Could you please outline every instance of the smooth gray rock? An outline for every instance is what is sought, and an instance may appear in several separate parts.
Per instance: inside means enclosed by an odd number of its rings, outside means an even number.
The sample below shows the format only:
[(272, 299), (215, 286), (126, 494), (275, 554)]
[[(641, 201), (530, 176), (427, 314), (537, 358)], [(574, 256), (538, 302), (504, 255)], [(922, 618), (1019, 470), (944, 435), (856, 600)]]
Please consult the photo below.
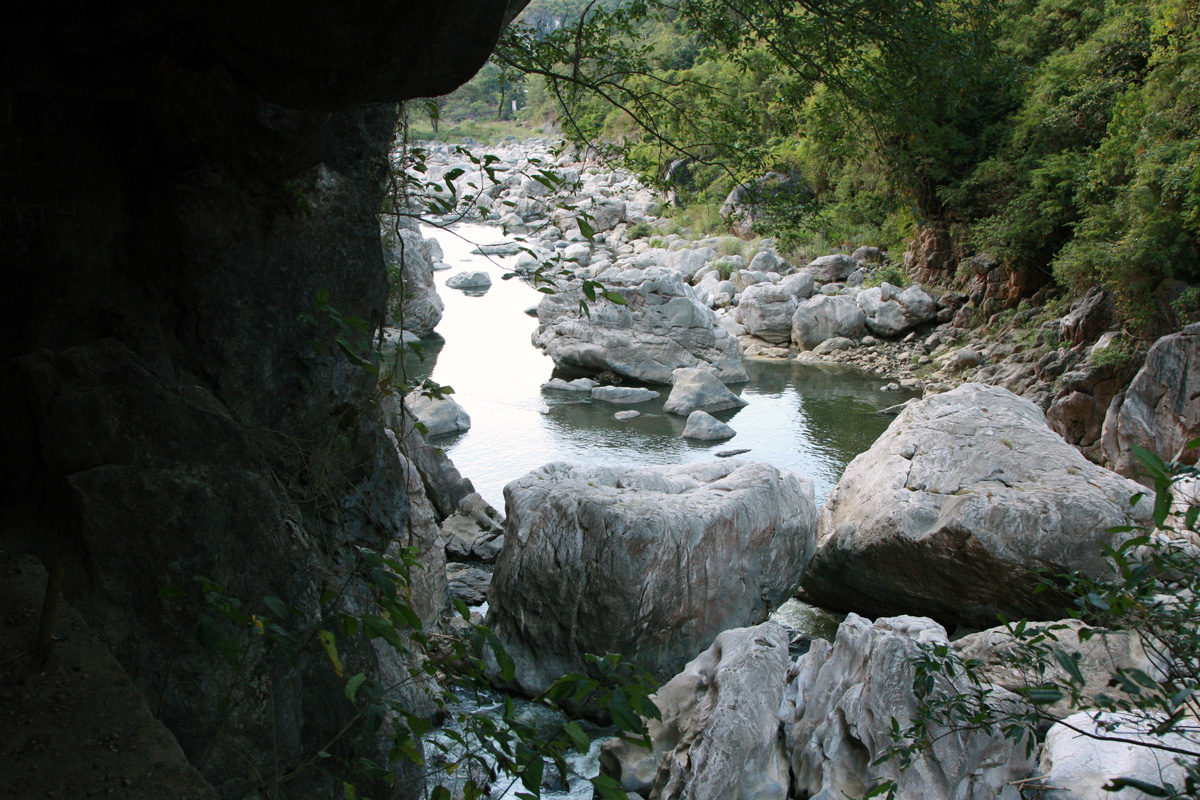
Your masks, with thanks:
[(1183, 451), (1183, 445), (1200, 436), (1200, 405), (1196, 398), (1200, 390), (1200, 323), (1186, 327), (1182, 332), (1163, 337), (1150, 348), (1144, 365), (1134, 378), (1117, 410), (1110, 412), (1111, 421), (1106, 420), (1103, 436), (1105, 456), (1118, 472), (1130, 477), (1140, 477), (1141, 464), (1132, 453), (1132, 446), (1142, 446), (1168, 462), (1181, 454), (1183, 463), (1197, 463), (1197, 450)]
[(815, 542), (816, 511), (810, 480), (765, 464), (728, 459), (697, 464), (624, 469), (547, 464), (505, 487), (507, 523), (504, 548), (497, 563), (490, 592), (488, 622), (516, 663), (516, 685), (521, 691), (535, 695), (564, 673), (585, 670), (584, 653), (619, 653), (663, 680), (675, 674), (723, 630), (764, 622), (770, 610), (793, 595)]
[(572, 262), (579, 267), (587, 267), (591, 261), (592, 255), (591, 246), (583, 242), (568, 245), (563, 251), (562, 258), (568, 262)]
[(711, 251), (704, 251), (685, 248), (672, 251), (667, 263), (669, 267), (678, 271), (690, 282), (696, 278), (699, 272), (709, 264)]
[[(1196, 751), (1194, 739), (1173, 733), (1162, 736), (1148, 734), (1155, 722), (1139, 724), (1135, 718), (1107, 713), (1100, 715), (1100, 722), (1116, 724), (1115, 729), (1106, 732), (1090, 713), (1080, 712), (1051, 727), (1043, 744), (1038, 773), (1043, 776), (1039, 797), (1045, 800), (1110, 800), (1115, 797), (1139, 800), (1147, 795), (1135, 789), (1126, 789), (1118, 793), (1106, 791), (1102, 787), (1117, 777), (1131, 778), (1161, 787), (1168, 782), (1182, 788), (1186, 777), (1184, 769), (1175, 762), (1176, 754), (1129, 743), (1133, 741), (1154, 742), (1192, 752)], [(1105, 737), (1122, 739), (1127, 741), (1103, 741)], [(1080, 735), (1079, 729), (1093, 736)]]
[(860, 246), (850, 256), (856, 261), (869, 264), (878, 264), (883, 262), (884, 258), (884, 253), (878, 248), (871, 246)]
[(771, 283), (757, 283), (746, 288), (743, 292), (735, 313), (735, 318), (751, 334), (773, 344), (787, 344), (791, 341), (793, 316), (800, 303), (797, 296), (780, 285)]
[(564, 380), (560, 378), (554, 378), (542, 384), (541, 388), (562, 391), (582, 393), (590, 393), (598, 384), (594, 380), (587, 378), (580, 378), (569, 381)]
[(493, 284), (490, 277), (486, 272), (480, 271), (463, 271), (452, 276), (446, 280), (446, 286), (450, 288), (463, 289), (480, 289), (489, 287)]
[(627, 305), (617, 305), (602, 299), (591, 305), (589, 318), (578, 310), (582, 295), (578, 284), (562, 287), (557, 294), (545, 296), (539, 305), (539, 326), (533, 335), (533, 344), (546, 352), (559, 366), (579, 370), (609, 370), (641, 382), (669, 384), (672, 371), (679, 367), (711, 367), (722, 381), (731, 383), (747, 381), (734, 337), (717, 322), (714, 312), (698, 302), (691, 288), (673, 271), (662, 269), (622, 271), (604, 279), (607, 290), (621, 293)]
[(1010, 618), (1058, 619), (1064, 616), (1066, 599), (1053, 590), (1034, 594), (1042, 569), (1053, 575), (1077, 569), (1096, 576), (1106, 569), (1100, 550), (1123, 537), (1106, 531), (1114, 526), (1147, 524), (1151, 510), (1146, 502), (1131, 508), (1130, 498), (1143, 487), (1091, 463), (1047, 427), (1043, 413), (1031, 403), (999, 387), (968, 384), (909, 405), (869, 450), (852, 460), (822, 511), (820, 547), (805, 578), (805, 590), (821, 605), (876, 616), (912, 611), (951, 623), (991, 626), (999, 612)]
[(815, 281), (812, 274), (803, 272), (799, 272), (783, 278), (780, 283), (780, 287), (797, 297), (798, 300), (807, 300), (812, 296), (815, 290)]
[(733, 438), (737, 434), (734, 429), (702, 410), (695, 410), (689, 414), (684, 430), (681, 435), (685, 438), (707, 441), (718, 441)]
[(591, 398), (617, 404), (637, 404), (647, 402), (660, 396), (659, 392), (642, 387), (597, 386), (591, 390)]
[(826, 340), (814, 348), (812, 352), (818, 355), (825, 355), (830, 353), (853, 349), (856, 346), (853, 340), (843, 337), (836, 337)]
[(476, 567), (470, 567), (460, 564), (449, 564), (447, 568), (447, 579), (451, 596), (461, 600), (469, 606), (478, 606), (486, 602), (488, 588), (491, 578), (491, 574)]
[(845, 281), (848, 276), (858, 267), (858, 263), (851, 257), (844, 254), (832, 254), (817, 258), (799, 270), (811, 274), (818, 281), (825, 283)]
[(749, 264), (749, 269), (756, 271), (768, 273), (779, 273), (788, 268), (787, 262), (777, 254), (769, 250), (761, 250), (752, 258)]
[(902, 291), (885, 281), (881, 286), (863, 290), (856, 295), (856, 300), (864, 314), (867, 328), (877, 336), (894, 337), (936, 317), (937, 310), (936, 301), (917, 286), (912, 286)]
[(627, 410), (623, 411), (617, 412), (612, 416), (619, 421), (628, 421), (640, 417), (641, 413), (635, 410)]
[(789, 789), (788, 762), (780, 739), (777, 715), (789, 664), (787, 631), (773, 621), (755, 627), (730, 629), (720, 634), (714, 644), (687, 665), (651, 698), (662, 714), (662, 720), (646, 720), (652, 744), (651, 751), (617, 738), (604, 743), (600, 758), (602, 774), (615, 778), (627, 792), (636, 792), (645, 797), (678, 798), (682, 800), (785, 800)]
[(468, 430), (471, 424), (469, 416), (461, 406), (452, 399), (447, 397), (431, 398), (414, 391), (405, 397), (405, 403), (414, 415), (425, 427), (427, 436), (431, 436)]
[[(912, 660), (921, 654), (920, 645), (946, 645), (946, 630), (930, 619), (906, 616), (868, 620), (852, 613), (840, 624), (835, 641), (814, 640), (808, 653), (799, 656), (790, 670), (779, 713), (797, 796), (834, 799), (860, 797), (883, 780), (895, 780), (898, 800), (979, 800), (983, 798), (1020, 797), (1017, 793), (1002, 794), (1010, 782), (1027, 777), (1033, 766), (1032, 758), (1025, 755), (1025, 743), (1007, 740), (999, 732), (989, 735), (973, 730), (953, 730), (937, 726), (931, 731), (932, 753), (918, 753), (908, 769), (901, 770), (897, 758), (875, 763), (893, 744), (890, 721), (895, 718), (904, 727), (916, 714), (918, 702), (912, 690), (915, 667)], [(1017, 697), (997, 687), (991, 701), (1014, 702)]]
[(709, 370), (690, 368), (680, 368), (672, 372), (673, 386), (664, 406), (664, 411), (682, 416), (687, 416), (697, 409), (712, 412), (747, 406), (747, 402), (733, 393)]
[(866, 335), (865, 316), (853, 297), (819, 295), (799, 304), (792, 318), (792, 340), (800, 350), (810, 350), (830, 338), (839, 337), (858, 339)]

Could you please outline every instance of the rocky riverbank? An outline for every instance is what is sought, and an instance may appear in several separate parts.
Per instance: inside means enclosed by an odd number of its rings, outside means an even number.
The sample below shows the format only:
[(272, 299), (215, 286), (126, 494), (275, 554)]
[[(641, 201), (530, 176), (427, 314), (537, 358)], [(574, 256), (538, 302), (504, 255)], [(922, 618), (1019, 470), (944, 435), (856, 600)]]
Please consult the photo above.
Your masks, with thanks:
[[(426, 150), (427, 177), (466, 199), (466, 217), (498, 223), (520, 239), (516, 268), (529, 282), (553, 281), (554, 292), (541, 301), (533, 341), (563, 371), (619, 383), (669, 387), (672, 413), (698, 413), (744, 379), (744, 359), (842, 362), (924, 395), (888, 411), (898, 416), (885, 435), (850, 465), (814, 524), (802, 478), (764, 464), (728, 461), (674, 468), (624, 470), (552, 463), (508, 485), (504, 537), (495, 512), (478, 513), (465, 536), (441, 533), (449, 558), (499, 558), (491, 588), (484, 573), (454, 570), (461, 597), (492, 600), (487, 621), (517, 662), (510, 688), (536, 695), (560, 672), (584, 668), (586, 652), (615, 651), (667, 681), (656, 696), (664, 719), (650, 723), (651, 752), (614, 741), (604, 750), (604, 771), (641, 798), (790, 798), (859, 796), (890, 780), (900, 798), (1019, 798), (1026, 783), (1062, 798), (1088, 798), (1109, 777), (1158, 775), (1153, 750), (1071, 739), (1065, 732), (1094, 724), (1062, 702), (1052, 705), (1036, 746), (988, 731), (933, 726), (933, 749), (914, 755), (907, 769), (885, 756), (893, 745), (891, 719), (904, 726), (917, 714), (915, 659), (939, 646), (978, 660), (986, 669), (983, 689), (997, 706), (1021, 714), (1028, 683), (1004, 660), (1012, 645), (1007, 629), (984, 630), (1000, 614), (1057, 624), (1085, 684), (1099, 692), (1112, 669), (1160, 670), (1127, 634), (1080, 635), (1064, 593), (1033, 591), (1043, 573), (1101, 574), (1101, 550), (1149, 523), (1149, 508), (1129, 502), (1142, 487), (1105, 467), (1135, 476), (1134, 444), (1170, 459), (1200, 428), (1195, 392), (1200, 383), (1200, 325), (1141, 347), (1112, 325), (1105, 298), (1096, 291), (1069, 305), (1053, 298), (998, 311), (995, 274), (980, 257), (954, 286), (910, 285), (877, 249), (866, 247), (789, 264), (770, 240), (688, 236), (671, 229), (653, 195), (628, 175), (551, 154), (547, 141), (461, 151), (435, 145)], [(793, 635), (772, 622), (750, 627), (797, 590), (814, 602), (849, 613), (832, 643)], [(629, 394), (643, 390), (560, 380), (548, 388)], [(436, 264), (430, 245), (413, 241), (430, 273)], [(968, 683), (954, 677), (942, 688), (969, 693)], [(470, 173), (486, 162), (489, 182)]]
[[(789, 264), (769, 238), (747, 241), (731, 236), (692, 237), (664, 217), (662, 200), (628, 173), (558, 154), (550, 140), (534, 139), (465, 149), (422, 143), (427, 182), (453, 184), (461, 206), (447, 221), (464, 218), (494, 222), (519, 240), (518, 270), (534, 281), (553, 281), (558, 289), (538, 306), (539, 328), (533, 339), (563, 369), (581, 374), (611, 373), (637, 383), (670, 384), (676, 367), (705, 367), (727, 383), (744, 380), (741, 358), (792, 359), (852, 365), (888, 384), (934, 394), (967, 382), (998, 385), (1030, 400), (1045, 413), (1051, 428), (1093, 461), (1136, 477), (1130, 445), (1151, 446), (1165, 460), (1175, 456), (1184, 442), (1200, 434), (1200, 413), (1190, 398), (1168, 390), (1198, 378), (1200, 327), (1163, 339), (1148, 361), (1149, 346), (1116, 328), (1108, 299), (1097, 289), (1072, 304), (1045, 292), (1005, 310), (1003, 274), (986, 255), (971, 259), (949, 285), (907, 284), (904, 270), (872, 246)], [(428, 306), (417, 278), (413, 309)], [(621, 294), (624, 306), (603, 300), (604, 290)], [(1148, 371), (1129, 392), (1145, 363)]]

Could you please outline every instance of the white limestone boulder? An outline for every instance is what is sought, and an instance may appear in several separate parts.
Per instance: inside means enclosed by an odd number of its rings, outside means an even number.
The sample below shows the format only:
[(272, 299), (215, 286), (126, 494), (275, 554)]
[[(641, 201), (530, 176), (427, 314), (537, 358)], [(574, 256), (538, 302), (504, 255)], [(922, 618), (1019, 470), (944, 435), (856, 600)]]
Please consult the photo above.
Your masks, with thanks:
[(590, 317), (579, 310), (582, 292), (578, 283), (562, 287), (558, 293), (545, 296), (538, 306), (539, 326), (532, 338), (535, 346), (545, 351), (558, 366), (572, 370), (611, 371), (640, 382), (670, 384), (672, 371), (680, 367), (711, 368), (723, 382), (736, 383), (748, 380), (737, 350), (737, 340), (717, 322), (714, 312), (698, 302), (691, 288), (671, 270), (623, 270), (605, 278), (606, 289), (624, 296), (624, 306), (600, 299), (590, 305)]
[(949, 624), (994, 625), (999, 612), (1010, 618), (1059, 619), (1065, 615), (1066, 598), (1054, 590), (1034, 594), (1043, 570), (1052, 575), (1077, 569), (1098, 576), (1106, 567), (1100, 551), (1122, 538), (1109, 528), (1149, 523), (1149, 503), (1131, 506), (1129, 499), (1143, 487), (1091, 463), (1048, 428), (1040, 408), (1000, 387), (968, 384), (908, 405), (870, 449), (852, 460), (822, 511), (820, 547), (805, 579), (805, 590), (820, 605), (876, 616), (915, 611)]
[[(840, 624), (834, 644), (817, 638), (807, 653), (798, 657), (790, 670), (779, 713), (797, 796), (828, 798), (861, 797), (885, 780), (895, 781), (896, 800), (980, 800), (984, 798), (1020, 798), (1008, 784), (1028, 776), (1034, 764), (1023, 743), (1005, 739), (999, 732), (991, 735), (970, 729), (953, 730), (937, 725), (930, 732), (932, 752), (918, 753), (910, 766), (902, 771), (897, 758), (876, 763), (894, 743), (891, 734), (893, 718), (904, 728), (916, 715), (919, 702), (913, 691), (915, 659), (921, 655), (923, 645), (947, 645), (946, 630), (931, 619), (907, 616), (884, 618), (872, 622), (852, 613)], [(1015, 701), (1015, 696), (997, 688), (991, 699), (1002, 703)]]
[(618, 653), (665, 681), (727, 629), (764, 622), (771, 610), (793, 595), (815, 543), (816, 512), (811, 481), (767, 464), (724, 459), (706, 463), (638, 468), (586, 467), (552, 462), (505, 486), (507, 533), (490, 588), (488, 622), (516, 663), (515, 689), (536, 695), (562, 674), (586, 670), (585, 653)]
[(744, 407), (748, 403), (732, 392), (709, 370), (684, 367), (674, 370), (672, 374), (673, 386), (664, 407), (664, 411), (686, 417), (698, 409), (708, 412)]

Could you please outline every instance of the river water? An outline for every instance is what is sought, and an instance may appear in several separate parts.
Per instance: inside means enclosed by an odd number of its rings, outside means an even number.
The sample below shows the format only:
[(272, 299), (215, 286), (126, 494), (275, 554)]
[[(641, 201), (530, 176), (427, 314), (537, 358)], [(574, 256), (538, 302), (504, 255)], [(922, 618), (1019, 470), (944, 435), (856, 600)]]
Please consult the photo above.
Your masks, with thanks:
[[(748, 384), (730, 387), (750, 404), (744, 408), (715, 414), (738, 432), (734, 438), (720, 442), (697, 442), (680, 438), (686, 419), (662, 411), (669, 387), (655, 387), (664, 393), (659, 399), (635, 406), (617, 406), (571, 393), (539, 389), (554, 374), (553, 362), (530, 344), (538, 321), (524, 313), (543, 296), (521, 279), (501, 280), (514, 259), (471, 255), (477, 245), (503, 241), (498, 228), (464, 224), (447, 231), (426, 226), (422, 232), (439, 240), (451, 269), (434, 275), (446, 307), (437, 331), (446, 341), (441, 348), (427, 346), (424, 362), (409, 365), (410, 377), (427, 377), (454, 388), (454, 397), (472, 418), (471, 430), (432, 438), (491, 505), (503, 510), (503, 486), (533, 469), (554, 460), (597, 465), (641, 465), (686, 463), (713, 459), (718, 451), (749, 449), (741, 458), (764, 461), (812, 479), (818, 506), (823, 504), (848, 462), (868, 448), (891, 421), (876, 412), (912, 395), (885, 391), (881, 380), (851, 369), (747, 358)], [(444, 287), (446, 279), (460, 270), (488, 271), (494, 283), (479, 296)], [(626, 423), (615, 420), (612, 414), (632, 407), (643, 415)]]

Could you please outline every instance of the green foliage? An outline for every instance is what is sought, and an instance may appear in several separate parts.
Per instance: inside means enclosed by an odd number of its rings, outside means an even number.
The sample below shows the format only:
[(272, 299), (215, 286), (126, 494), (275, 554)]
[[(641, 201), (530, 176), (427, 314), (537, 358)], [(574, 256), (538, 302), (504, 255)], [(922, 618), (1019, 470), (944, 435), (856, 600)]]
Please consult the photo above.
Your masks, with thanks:
[(864, 285), (868, 287), (880, 286), (885, 282), (900, 288), (906, 287), (911, 283), (911, 279), (902, 267), (889, 263), (876, 268), (866, 278)]
[[(1195, 466), (1164, 462), (1151, 452), (1134, 448), (1154, 486), (1153, 530), (1121, 529), (1113, 532), (1129, 535), (1118, 546), (1104, 549), (1109, 573), (1100, 578), (1074, 573), (1055, 578), (1054, 588), (1065, 587), (1077, 606), (1073, 615), (1087, 623), (1078, 636), (1085, 641), (1114, 630), (1131, 632), (1154, 661), (1159, 674), (1123, 667), (1112, 670), (1105, 691), (1088, 693), (1078, 654), (1067, 649), (1059, 637), (1066, 625), (1004, 622), (1014, 645), (1003, 655), (1005, 669), (1024, 677), (1023, 705), (996, 703), (995, 692), (982, 676), (982, 663), (965, 661), (946, 645), (931, 646), (917, 659), (914, 689), (921, 703), (916, 718), (906, 723), (893, 720), (894, 745), (880, 760), (896, 759), (903, 767), (932, 746), (932, 737), (946, 730), (968, 729), (1001, 734), (1033, 748), (1039, 732), (1052, 720), (1046, 707), (1066, 700), (1072, 709), (1089, 712), (1100, 728), (1098, 737), (1123, 740), (1109, 711), (1145, 733), (1140, 745), (1177, 760), (1187, 775), (1184, 786), (1146, 786), (1130, 779), (1118, 779), (1109, 787), (1139, 786), (1154, 797), (1200, 798), (1200, 733), (1194, 725), (1200, 708), (1200, 555), (1195, 545), (1200, 509), (1194, 491), (1199, 472)], [(1187, 449), (1200, 447), (1197, 439)]]
[[(341, 686), (349, 720), (335, 738), (286, 763), (246, 776), (247, 784), (269, 797), (299, 774), (313, 769), (337, 776), (347, 797), (360, 797), (365, 788), (390, 782), (398, 760), (424, 767), (430, 797), (451, 797), (451, 788), (466, 797), (483, 798), (489, 784), (503, 777), (520, 782), (530, 798), (540, 797), (544, 771), (553, 768), (564, 782), (574, 778), (565, 759), (572, 752), (587, 752), (591, 741), (570, 710), (585, 708), (607, 714), (620, 737), (649, 747), (645, 720), (660, 717), (649, 696), (657, 687), (649, 676), (616, 656), (587, 656), (588, 673), (563, 676), (533, 702), (559, 713), (552, 727), (531, 725), (507, 697), (498, 713), (468, 710), (458, 699), (488, 691), (488, 658), (499, 664), (500, 680), (512, 680), (513, 666), (498, 639), (485, 625), (470, 623), (468, 610), (460, 601), (455, 604), (465, 623), (459, 636), (427, 632), (412, 604), (411, 573), (419, 567), (416, 549), (406, 548), (391, 556), (360, 548), (351, 573), (370, 591), (370, 600), (348, 594), (350, 582), (322, 592), (319, 612), (311, 618), (276, 596), (264, 597), (263, 608), (251, 613), (219, 583), (196, 577), (202, 603), (194, 629), (195, 640), (210, 657), (210, 686), (214, 688), (216, 720), (207, 750), (218, 740), (231, 711), (247, 701), (267, 680), (272, 651), (296, 668), (301, 654), (318, 653)], [(384, 645), (410, 667), (389, 682), (382, 679), (363, 657), (372, 641)], [(411, 713), (402, 698), (412, 688), (422, 690), (437, 707), (453, 716), (437, 737), (430, 719)], [(191, 594), (169, 585), (158, 592), (161, 599), (186, 613)], [(590, 778), (601, 797), (625, 799), (625, 793), (605, 777)], [(361, 757), (383, 736), (391, 750), (385, 763)]]

